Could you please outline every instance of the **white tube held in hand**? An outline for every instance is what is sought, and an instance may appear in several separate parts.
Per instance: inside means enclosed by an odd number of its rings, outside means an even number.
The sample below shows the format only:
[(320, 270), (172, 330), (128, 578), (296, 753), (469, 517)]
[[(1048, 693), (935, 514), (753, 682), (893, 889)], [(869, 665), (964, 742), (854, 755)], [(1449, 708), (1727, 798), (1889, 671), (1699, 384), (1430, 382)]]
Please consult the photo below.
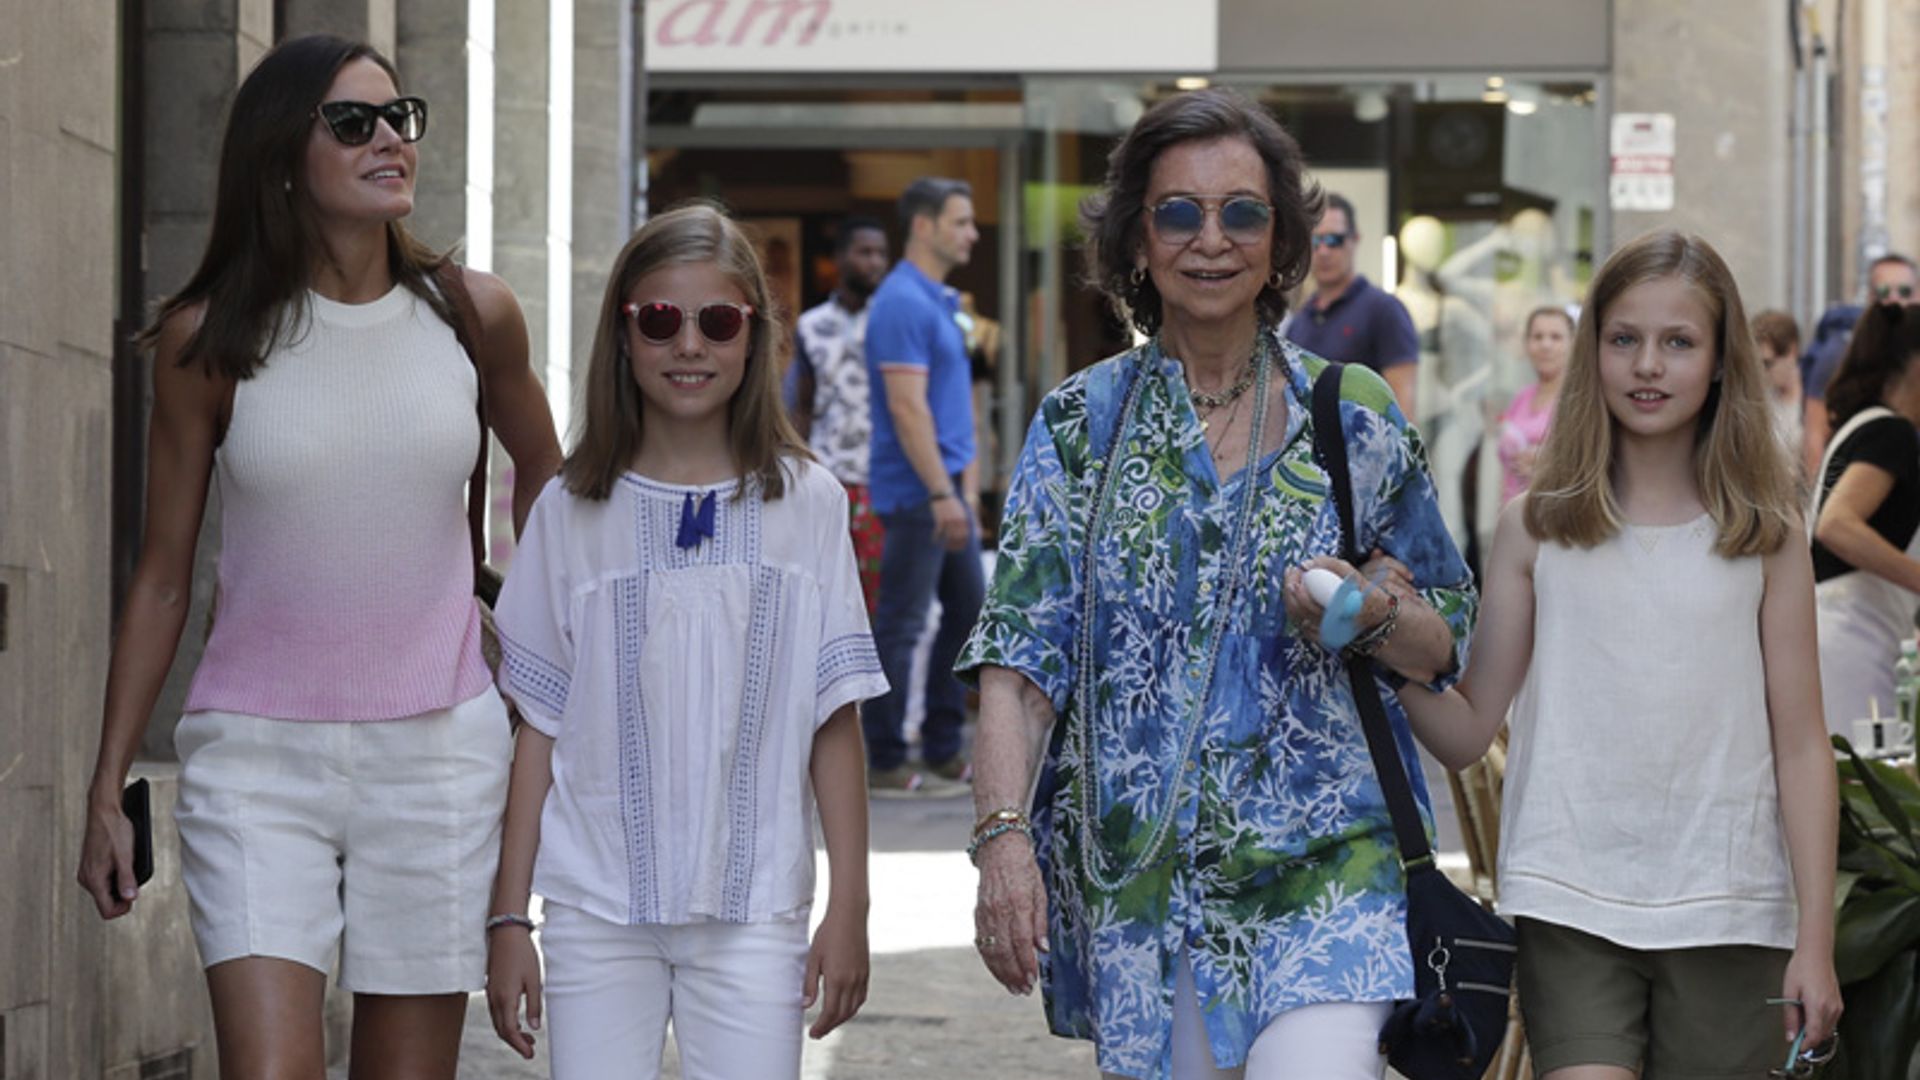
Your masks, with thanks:
[(1339, 575), (1325, 568), (1315, 567), (1304, 572), (1303, 583), (1309, 594), (1323, 608), (1330, 607), (1333, 599), (1342, 583)]

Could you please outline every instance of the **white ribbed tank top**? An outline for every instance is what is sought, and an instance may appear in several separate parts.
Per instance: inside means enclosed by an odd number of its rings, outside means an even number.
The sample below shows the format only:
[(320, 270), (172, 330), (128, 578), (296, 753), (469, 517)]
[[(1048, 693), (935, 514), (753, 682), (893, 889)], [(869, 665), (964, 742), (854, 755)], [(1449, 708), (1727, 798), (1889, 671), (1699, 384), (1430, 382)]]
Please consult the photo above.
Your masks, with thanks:
[(1791, 949), (1795, 939), (1796, 915), (1779, 811), (1760, 637), (1760, 611), (1765, 585), (1762, 558), (1726, 559), (1714, 553), (1715, 525), (1704, 516), (1688, 524), (1663, 527), (1633, 526), (1590, 550), (1541, 542), (1534, 569), (1534, 647), (1527, 677), (1513, 708), (1499, 856), (1499, 906), (1503, 912), (1566, 925), (1633, 948), (1658, 949), (1741, 943)]
[(474, 600), (464, 492), (479, 446), (476, 375), (450, 327), (409, 290), (398, 285), (378, 301), (351, 306), (308, 294), (309, 319), (235, 390), (231, 422), (215, 458), (223, 525), (219, 602), (212, 631), (186, 706), (294, 720), (368, 720), (400, 718), (452, 706), (481, 692), (491, 679), (479, 652), (479, 612)]

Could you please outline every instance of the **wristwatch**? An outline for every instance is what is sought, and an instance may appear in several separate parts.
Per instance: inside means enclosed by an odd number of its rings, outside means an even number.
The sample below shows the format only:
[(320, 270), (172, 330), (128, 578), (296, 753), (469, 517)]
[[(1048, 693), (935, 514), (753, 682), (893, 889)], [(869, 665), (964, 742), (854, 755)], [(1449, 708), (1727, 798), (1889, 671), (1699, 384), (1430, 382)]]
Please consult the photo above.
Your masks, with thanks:
[(929, 503), (950, 499), (955, 497), (955, 493), (951, 488), (947, 490), (930, 494), (928, 500)]

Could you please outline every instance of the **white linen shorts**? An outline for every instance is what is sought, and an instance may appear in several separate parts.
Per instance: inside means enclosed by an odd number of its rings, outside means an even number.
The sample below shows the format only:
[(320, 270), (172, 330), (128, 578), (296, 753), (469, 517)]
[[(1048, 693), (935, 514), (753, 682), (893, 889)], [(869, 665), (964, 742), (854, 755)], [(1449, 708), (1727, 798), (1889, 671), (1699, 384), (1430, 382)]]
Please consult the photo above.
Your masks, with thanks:
[(497, 862), (512, 743), (505, 706), (491, 689), (448, 709), (390, 721), (320, 722), (279, 720), (217, 711), (196, 711), (183, 716), (174, 738), (182, 769), (176, 815), (193, 929), (204, 967), (251, 955), (288, 959), (328, 973), (337, 954), (342, 989), (395, 996), (482, 990), (486, 964), (485, 918)]

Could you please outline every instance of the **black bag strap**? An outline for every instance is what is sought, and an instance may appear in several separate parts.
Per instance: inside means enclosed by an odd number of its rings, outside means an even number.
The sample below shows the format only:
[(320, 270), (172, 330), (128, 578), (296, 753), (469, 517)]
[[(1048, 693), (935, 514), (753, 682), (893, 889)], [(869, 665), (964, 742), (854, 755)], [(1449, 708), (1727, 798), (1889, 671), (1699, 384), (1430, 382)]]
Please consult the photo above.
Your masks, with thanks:
[[(1406, 769), (1387, 718), (1371, 658), (1349, 654), (1343, 658), (1370, 753), (1387, 804), (1403, 866), (1408, 870), (1433, 866), (1433, 855), (1413, 794)], [(1341, 530), (1342, 558), (1357, 568), (1363, 561), (1356, 530), (1352, 483), (1340, 411), (1340, 391), (1344, 365), (1330, 362), (1314, 382), (1312, 402), (1313, 439), (1315, 451), (1328, 478), (1329, 492), (1335, 504)]]
[(485, 375), (478, 358), (473, 333), (479, 324), (478, 313), (464, 279), (464, 268), (449, 258), (438, 264), (433, 271), (434, 280), (452, 315), (452, 329), (474, 368), (478, 387), (477, 404), (481, 433), (478, 457), (469, 484), (468, 521), (476, 583), (480, 580), (485, 564), (486, 552), (484, 524), (488, 485), (489, 434), (487, 420)]

